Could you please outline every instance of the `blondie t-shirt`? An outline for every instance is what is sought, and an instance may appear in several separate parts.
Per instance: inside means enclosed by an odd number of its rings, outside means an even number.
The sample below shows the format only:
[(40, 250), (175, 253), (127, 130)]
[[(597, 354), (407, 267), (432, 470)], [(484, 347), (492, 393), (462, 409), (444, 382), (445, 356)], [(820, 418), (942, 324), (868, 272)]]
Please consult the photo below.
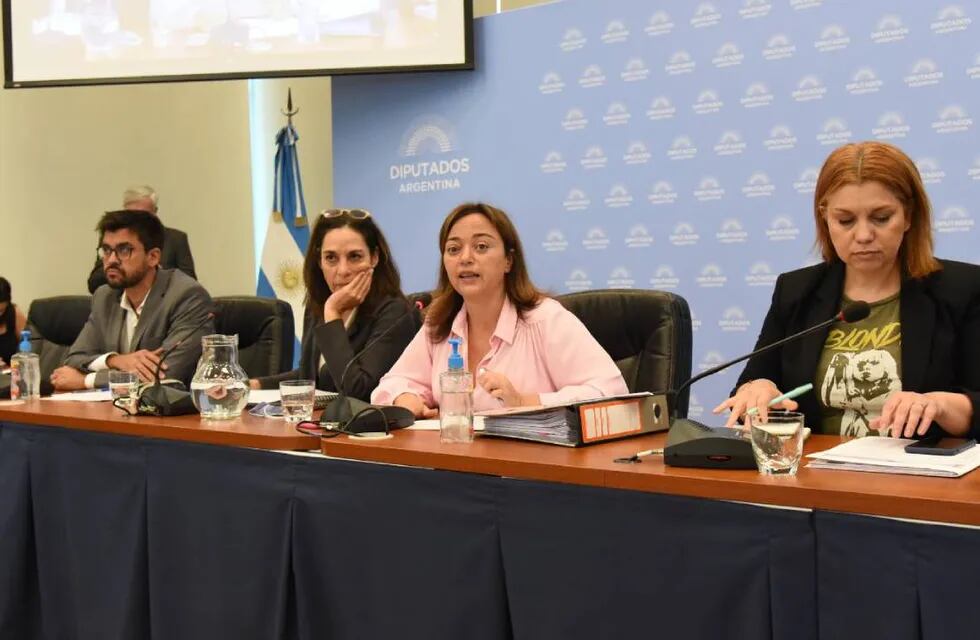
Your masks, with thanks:
[[(900, 292), (892, 296), (872, 304), (869, 316), (862, 321), (834, 326), (828, 334), (816, 371), (815, 386), (822, 411), (821, 432), (851, 437), (859, 437), (878, 434), (869, 429), (870, 420), (879, 416), (885, 402), (891, 393), (901, 390), (901, 345)], [(845, 306), (851, 302), (846, 297), (842, 300)]]

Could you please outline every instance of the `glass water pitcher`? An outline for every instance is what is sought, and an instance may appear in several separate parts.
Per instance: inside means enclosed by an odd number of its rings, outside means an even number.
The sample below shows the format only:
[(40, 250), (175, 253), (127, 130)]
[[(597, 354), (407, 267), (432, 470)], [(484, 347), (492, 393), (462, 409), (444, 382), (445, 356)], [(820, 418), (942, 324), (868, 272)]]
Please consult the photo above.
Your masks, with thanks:
[(248, 401), (248, 376), (238, 362), (238, 335), (215, 335), (202, 336), (202, 355), (191, 383), (192, 400), (203, 418), (223, 420), (238, 418)]

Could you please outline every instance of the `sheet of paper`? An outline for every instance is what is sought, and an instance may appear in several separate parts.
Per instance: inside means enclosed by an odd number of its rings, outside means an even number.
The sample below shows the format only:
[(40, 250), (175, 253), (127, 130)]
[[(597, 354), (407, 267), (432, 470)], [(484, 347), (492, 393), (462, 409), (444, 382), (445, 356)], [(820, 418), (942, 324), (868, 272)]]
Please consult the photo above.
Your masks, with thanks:
[(55, 394), (44, 399), (54, 401), (69, 401), (92, 402), (103, 402), (112, 400), (111, 392), (108, 390), (95, 389), (91, 390), (79, 391)]
[(262, 389), (260, 390), (253, 389), (249, 390), (248, 401), (249, 404), (264, 402), (268, 403), (273, 402), (278, 402), (280, 399), (280, 393), (278, 389)]
[[(830, 463), (839, 463), (840, 466), (829, 464), (818, 464), (813, 468), (833, 468), (914, 474), (918, 471), (923, 475), (939, 475), (960, 476), (980, 466), (980, 447), (975, 446), (958, 454), (950, 456), (913, 454), (904, 452), (904, 447), (914, 440), (872, 436), (847, 441), (831, 449), (808, 455), (809, 458)], [(869, 467), (861, 470), (860, 466)]]
[[(439, 431), (439, 420), (438, 419), (416, 420), (415, 423), (407, 428), (409, 430), (434, 431)], [(482, 431), (484, 427), (483, 422), (483, 416), (474, 416), (474, 431)]]

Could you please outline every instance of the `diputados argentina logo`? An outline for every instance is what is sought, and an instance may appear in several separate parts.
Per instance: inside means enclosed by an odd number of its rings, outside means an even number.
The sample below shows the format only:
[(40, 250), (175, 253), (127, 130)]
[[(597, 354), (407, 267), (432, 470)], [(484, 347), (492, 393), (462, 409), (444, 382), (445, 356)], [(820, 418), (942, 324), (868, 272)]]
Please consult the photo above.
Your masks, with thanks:
[(924, 157), (917, 160), (915, 163), (919, 171), (924, 184), (940, 184), (946, 176), (945, 171), (940, 166), (935, 157)]
[(470, 159), (458, 153), (458, 146), (453, 129), (443, 117), (429, 116), (417, 121), (410, 126), (403, 137), (398, 154), (407, 161), (389, 166), (389, 179), (398, 183), (398, 192), (402, 194), (421, 193), (449, 190), (456, 190), (462, 187), (461, 178), (471, 170)]

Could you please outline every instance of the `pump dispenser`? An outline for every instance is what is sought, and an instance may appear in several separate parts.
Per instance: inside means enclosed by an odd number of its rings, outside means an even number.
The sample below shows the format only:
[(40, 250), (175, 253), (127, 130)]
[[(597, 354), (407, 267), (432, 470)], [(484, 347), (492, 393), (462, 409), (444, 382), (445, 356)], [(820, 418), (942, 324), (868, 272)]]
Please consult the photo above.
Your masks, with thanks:
[(448, 364), (448, 369), (451, 371), (462, 370), (464, 366), (464, 361), (462, 356), (459, 351), (461, 340), (458, 338), (452, 338), (448, 340), (453, 352), (449, 355)]
[(455, 337), (448, 340), (452, 351), (448, 359), (448, 369), (440, 375), (440, 441), (444, 443), (471, 443), (474, 437), (472, 403), (473, 378), (471, 373), (465, 369), (463, 356), (460, 352), (461, 340)]
[(21, 341), (19, 345), (19, 351), (11, 357), (11, 400), (36, 398), (40, 398), (40, 369), (39, 356), (31, 351), (31, 333), (28, 329), (21, 332)]

